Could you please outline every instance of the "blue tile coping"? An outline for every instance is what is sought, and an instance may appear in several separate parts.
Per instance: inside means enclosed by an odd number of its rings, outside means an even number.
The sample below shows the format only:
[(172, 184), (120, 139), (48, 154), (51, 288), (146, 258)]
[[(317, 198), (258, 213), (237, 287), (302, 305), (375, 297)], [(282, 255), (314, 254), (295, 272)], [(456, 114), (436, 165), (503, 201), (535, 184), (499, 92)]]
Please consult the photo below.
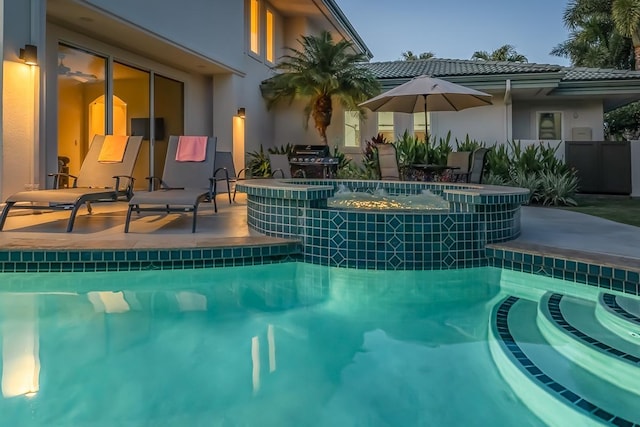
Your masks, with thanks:
[(512, 270), (565, 280), (606, 290), (615, 291), (636, 296), (640, 295), (640, 260), (590, 252), (555, 248), (537, 245), (521, 244), (517, 242), (509, 242), (487, 245), (486, 250), (488, 265), (500, 268)]
[[(241, 181), (237, 186), (238, 191), (247, 193), (247, 220), (250, 228), (267, 236), (301, 239), (304, 261), (316, 264), (363, 269), (422, 270), (475, 267), (487, 264), (485, 249), (486, 244), (512, 240), (520, 235), (520, 206), (528, 200), (529, 190), (518, 188), (450, 183), (384, 181), (295, 179), (287, 180), (266, 179)], [(374, 192), (382, 190), (391, 195), (419, 194), (427, 190), (449, 202), (449, 210), (364, 210), (327, 207), (327, 201), (341, 185), (355, 192)]]
[(301, 248), (299, 241), (285, 240), (278, 242), (252, 245), (204, 248), (144, 249), (86, 249), (44, 250), (32, 249), (0, 250), (0, 272), (93, 272), (180, 269), (223, 267), (285, 262), (299, 259)]

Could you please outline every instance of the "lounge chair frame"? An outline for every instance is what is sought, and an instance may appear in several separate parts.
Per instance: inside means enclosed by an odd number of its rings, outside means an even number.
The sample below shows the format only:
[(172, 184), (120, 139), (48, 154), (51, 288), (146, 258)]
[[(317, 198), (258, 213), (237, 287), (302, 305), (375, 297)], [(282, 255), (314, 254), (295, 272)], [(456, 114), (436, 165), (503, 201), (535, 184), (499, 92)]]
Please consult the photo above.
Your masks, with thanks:
[[(134, 181), (132, 174), (142, 141), (142, 136), (129, 136), (122, 162), (110, 163), (102, 163), (98, 161), (99, 155), (105, 140), (105, 135), (95, 135), (77, 176), (60, 173), (49, 174), (54, 180), (52, 189), (18, 192), (8, 197), (5, 202), (5, 206), (0, 214), (0, 230), (3, 229), (9, 212), (14, 209), (49, 210), (69, 210), (70, 214), (66, 231), (72, 232), (78, 211), (83, 205), (87, 206), (88, 213), (92, 213), (91, 203), (104, 202), (112, 202), (120, 200), (128, 200), (132, 197)], [(72, 178), (72, 188), (58, 188), (62, 177)]]
[[(193, 217), (192, 224), (192, 233), (196, 232), (198, 207), (202, 202), (212, 202), (214, 206), (214, 211), (217, 212), (216, 195), (216, 181), (214, 174), (216, 147), (216, 137), (208, 137), (206, 159), (202, 162), (179, 162), (175, 160), (179, 136), (170, 136), (163, 174), (162, 178), (156, 177), (148, 177), (150, 190), (154, 188), (159, 184), (159, 189), (154, 191), (138, 192), (130, 199), (125, 222), (124, 232), (128, 234), (133, 210), (137, 213), (145, 212), (192, 213)], [(204, 187), (208, 181), (208, 188)]]

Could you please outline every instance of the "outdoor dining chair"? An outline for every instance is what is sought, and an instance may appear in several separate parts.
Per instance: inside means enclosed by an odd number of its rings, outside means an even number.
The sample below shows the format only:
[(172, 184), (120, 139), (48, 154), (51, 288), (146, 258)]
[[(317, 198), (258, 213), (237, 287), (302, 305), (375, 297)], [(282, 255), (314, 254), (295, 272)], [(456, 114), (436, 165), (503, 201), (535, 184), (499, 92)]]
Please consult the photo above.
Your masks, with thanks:
[(471, 156), (471, 166), (467, 182), (470, 183), (481, 184), (482, 182), (486, 164), (487, 156), (489, 149), (485, 148), (479, 148), (474, 150)]
[(452, 168), (448, 171), (452, 181), (457, 182), (467, 182), (469, 176), (471, 156), (471, 152), (467, 151), (460, 151), (456, 152), (451, 152), (447, 157), (447, 167)]
[(378, 143), (376, 145), (378, 165), (378, 170), (381, 180), (400, 180), (400, 174), (396, 149), (394, 145), (387, 143)]

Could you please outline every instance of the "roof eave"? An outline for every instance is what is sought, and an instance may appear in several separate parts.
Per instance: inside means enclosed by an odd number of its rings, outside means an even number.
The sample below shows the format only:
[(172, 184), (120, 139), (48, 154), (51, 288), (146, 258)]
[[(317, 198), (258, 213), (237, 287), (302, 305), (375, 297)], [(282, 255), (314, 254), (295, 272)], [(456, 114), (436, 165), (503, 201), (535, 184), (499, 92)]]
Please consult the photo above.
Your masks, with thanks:
[(370, 59), (373, 57), (372, 53), (343, 12), (334, 0), (321, 0), (323, 5), (327, 8), (333, 17), (337, 20), (340, 25), (348, 34), (351, 40), (358, 49)]

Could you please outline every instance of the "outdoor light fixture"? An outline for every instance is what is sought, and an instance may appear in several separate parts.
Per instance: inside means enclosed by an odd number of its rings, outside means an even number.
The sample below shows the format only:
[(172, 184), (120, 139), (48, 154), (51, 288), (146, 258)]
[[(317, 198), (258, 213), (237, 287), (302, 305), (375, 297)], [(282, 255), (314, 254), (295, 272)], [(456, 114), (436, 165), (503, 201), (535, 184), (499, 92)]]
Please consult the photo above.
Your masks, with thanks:
[(237, 114), (239, 117), (244, 119), (246, 115), (246, 111), (244, 107), (240, 107), (237, 111)]
[(21, 48), (19, 54), (19, 58), (24, 61), (28, 65), (37, 65), (38, 62), (37, 57), (37, 47), (34, 45), (26, 44), (24, 48)]

